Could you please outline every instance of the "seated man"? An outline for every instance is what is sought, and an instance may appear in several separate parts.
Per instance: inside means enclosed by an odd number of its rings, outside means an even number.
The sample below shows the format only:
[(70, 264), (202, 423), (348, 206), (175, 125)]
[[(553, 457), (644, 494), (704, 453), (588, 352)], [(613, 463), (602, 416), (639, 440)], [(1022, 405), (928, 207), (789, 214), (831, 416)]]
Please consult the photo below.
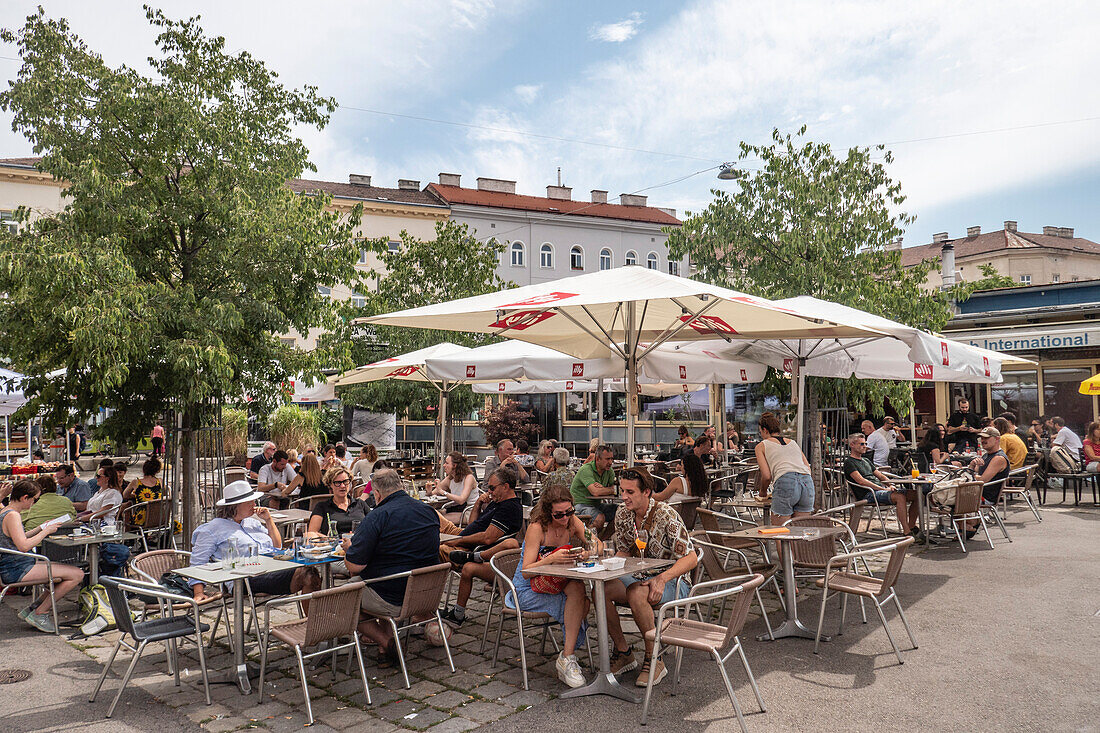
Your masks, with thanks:
[(294, 469), (289, 466), (289, 456), (284, 450), (275, 450), (270, 461), (258, 470), (257, 490), (264, 493), (273, 492), (282, 492), (290, 485), (297, 475)]
[[(622, 579), (606, 582), (607, 624), (614, 648), (611, 658), (611, 671), (615, 674), (633, 669), (637, 665), (634, 655), (623, 634), (615, 604), (628, 604), (637, 627), (643, 636), (655, 628), (654, 608), (674, 599), (686, 597), (690, 591), (687, 575), (696, 567), (698, 560), (687, 530), (679, 514), (668, 504), (652, 499), (653, 479), (644, 469), (630, 468), (620, 472), (620, 492), (623, 502), (615, 515), (613, 544), (617, 556), (675, 560), (674, 564), (660, 571), (640, 572)], [(652, 660), (653, 642), (647, 639), (642, 669), (635, 684), (642, 687), (647, 686), (650, 675), (654, 675), (654, 684), (659, 683), (668, 672), (660, 659)]]
[(69, 464), (61, 464), (55, 472), (55, 478), (58, 488), (58, 495), (69, 499), (78, 511), (85, 511), (87, 502), (95, 492), (88, 483), (77, 476), (74, 467)]
[(34, 478), (41, 491), (33, 506), (29, 509), (21, 513), (22, 523), (25, 531), (30, 531), (47, 522), (67, 515), (74, 522), (78, 513), (71, 500), (57, 493), (57, 485), (53, 475), (47, 474), (40, 474)]
[(608, 445), (601, 445), (595, 448), (592, 461), (583, 465), (573, 479), (570, 490), (574, 500), (577, 515), (592, 518), (592, 528), (598, 534), (605, 524), (615, 516), (616, 505), (597, 501), (601, 497), (609, 497), (615, 495), (615, 475), (611, 467), (613, 460), (613, 451)]
[(515, 457), (515, 449), (511, 440), (503, 439), (497, 443), (494, 454), (485, 461), (483, 468), (486, 482), (489, 475), (500, 468), (508, 468), (517, 474), (517, 482), (526, 482), (530, 479), (528, 473)]
[(887, 476), (873, 466), (865, 456), (868, 450), (866, 436), (861, 433), (853, 433), (848, 439), (850, 455), (845, 459), (842, 470), (856, 500), (865, 500), (870, 504), (884, 505), (892, 503), (896, 505), (898, 521), (903, 533), (917, 535), (919, 531), (917, 524), (918, 505), (915, 490), (905, 491), (893, 490)]
[[(224, 559), (230, 546), (235, 546), (239, 552), (255, 545), (260, 553), (268, 553), (282, 546), (282, 536), (268, 509), (257, 505), (256, 501), (263, 495), (254, 491), (247, 481), (239, 480), (228, 484), (223, 491), (223, 498), (217, 502), (214, 519), (197, 527), (193, 533), (190, 565), (197, 566)], [(266, 573), (248, 579), (254, 594), (284, 595), (313, 592), (321, 588), (320, 578), (314, 568), (300, 567)], [(205, 599), (205, 583), (189, 579), (194, 598), (199, 601)]]
[[(461, 567), (461, 577), (456, 604), (444, 612), (443, 619), (456, 627), (465, 620), (465, 607), (471, 593), (475, 576), (491, 583), (494, 574), (487, 561), (499, 551), (520, 547), (519, 542), (513, 537), (520, 531), (523, 521), (523, 508), (515, 492), (516, 475), (508, 469), (499, 469), (488, 476), (488, 492), (482, 494), (475, 503), (470, 524), (462, 530), (441, 516), (441, 531), (448, 534), (460, 534), (459, 538), (443, 543), (440, 548), (441, 558)], [(501, 537), (510, 537), (502, 541)]]
[[(401, 478), (392, 468), (375, 469), (372, 478), (372, 494), (377, 506), (361, 522), (352, 538), (344, 542), (346, 567), (351, 574), (369, 580), (438, 564), (440, 518), (437, 512), (424, 503), (412, 498), (404, 491)], [(374, 617), (396, 617), (400, 614), (405, 594), (407, 578), (397, 578), (367, 585), (362, 592), (361, 610)], [(397, 656), (389, 623), (384, 624), (376, 618), (360, 621), (358, 629), (361, 634), (378, 644), (383, 654), (392, 660)]]
[[(983, 482), (982, 498), (984, 504), (994, 504), (998, 501), (1005, 482), (1011, 470), (1008, 456), (1001, 447), (1001, 436), (998, 430), (992, 427), (985, 427), (977, 434), (981, 447), (985, 452), (980, 475), (975, 479)], [(969, 539), (977, 532), (978, 520), (968, 520), (966, 538)]]

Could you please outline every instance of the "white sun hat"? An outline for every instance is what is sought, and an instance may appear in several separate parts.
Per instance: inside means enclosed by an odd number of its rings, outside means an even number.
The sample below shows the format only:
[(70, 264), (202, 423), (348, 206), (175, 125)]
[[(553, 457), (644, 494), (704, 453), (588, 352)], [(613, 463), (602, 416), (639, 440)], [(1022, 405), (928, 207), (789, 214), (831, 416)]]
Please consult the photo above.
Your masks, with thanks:
[(246, 480), (237, 480), (225, 486), (222, 499), (216, 502), (216, 506), (224, 506), (242, 503), (253, 500), (257, 500), (265, 496), (263, 492), (254, 491), (251, 485)]

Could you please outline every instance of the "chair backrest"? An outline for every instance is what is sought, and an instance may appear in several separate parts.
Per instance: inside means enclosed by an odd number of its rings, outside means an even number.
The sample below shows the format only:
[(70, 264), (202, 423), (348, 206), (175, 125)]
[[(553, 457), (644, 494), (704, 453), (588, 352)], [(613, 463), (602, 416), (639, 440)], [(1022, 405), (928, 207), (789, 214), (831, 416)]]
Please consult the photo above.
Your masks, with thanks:
[[(788, 542), (787, 546), (792, 553), (792, 560), (796, 566), (820, 568), (826, 567), (829, 561), (836, 553), (836, 545), (837, 535), (830, 535), (819, 539)], [(849, 527), (842, 521), (832, 517), (820, 515), (795, 518), (787, 521), (784, 526), (818, 527), (827, 528), (838, 526), (850, 531)]]
[(248, 470), (243, 467), (229, 467), (224, 469), (224, 475), (226, 484), (239, 480), (247, 480), (248, 474)]
[(127, 584), (123, 579), (112, 577), (102, 577), (101, 582), (107, 593), (113, 615), (119, 631), (128, 634), (136, 640), (140, 640), (133, 623), (133, 619), (127, 597), (127, 592), (134, 592), (134, 587)]
[(451, 563), (443, 563), (435, 565), (413, 569), (406, 583), (406, 589), (400, 618), (404, 619), (421, 616), (433, 615), (439, 607), (451, 567)]
[(974, 481), (961, 484), (956, 488), (956, 499), (953, 511), (954, 515), (974, 514), (979, 511), (982, 495), (983, 483), (980, 481)]
[(717, 513), (707, 509), (697, 508), (696, 513), (697, 517), (701, 523), (704, 530), (708, 532), (719, 532), (723, 531), (719, 523)]
[(165, 573), (188, 565), (190, 561), (190, 556), (188, 552), (173, 550), (157, 550), (139, 554), (132, 559), (131, 563), (134, 568), (153, 582), (159, 582), (160, 577)]
[(760, 574), (755, 574), (752, 578), (740, 585), (741, 590), (735, 593), (733, 606), (727, 626), (722, 648), (727, 647), (742, 631), (749, 612), (750, 605), (753, 599), (755, 590), (764, 582), (764, 577)]
[(361, 581), (349, 583), (329, 589), (317, 591), (312, 594), (306, 625), (305, 647), (312, 646), (324, 641), (345, 637), (356, 633), (356, 628), (358, 624), (362, 590), (366, 585)]
[[(731, 517), (722, 513), (697, 507), (696, 514), (708, 535), (708, 539), (717, 544), (739, 549), (755, 549), (760, 547), (754, 540), (724, 537), (719, 537), (712, 533), (718, 533), (727, 532), (736, 529), (736, 524)], [(724, 521), (727, 526), (722, 526)]]
[(670, 505), (680, 514), (685, 526), (689, 531), (693, 529), (695, 525), (697, 517), (697, 512), (702, 502), (702, 497), (689, 496), (680, 501)]
[[(522, 549), (512, 549), (496, 553), (490, 559), (489, 564), (494, 573), (494, 586), (500, 586), (502, 598), (513, 589), (513, 579), (522, 559)], [(519, 599), (513, 595), (513, 600), (519, 610)]]
[(891, 554), (884, 573), (882, 591), (880, 591), (880, 596), (884, 594), (895, 585), (901, 570), (906, 554), (906, 550), (916, 539), (912, 537), (907, 537), (902, 539), (892, 546)]
[[(700, 552), (700, 565), (706, 573), (707, 577), (712, 580), (721, 580), (734, 574), (725, 568), (725, 564), (718, 553), (722, 551), (717, 549), (718, 545), (706, 541), (706, 535), (702, 532), (693, 532), (691, 536), (694, 545)], [(726, 554), (733, 554), (732, 551)]]
[(145, 504), (145, 522), (143, 526), (146, 530), (157, 529), (162, 529), (171, 526), (172, 519), (171, 514), (171, 500), (166, 498), (150, 501)]

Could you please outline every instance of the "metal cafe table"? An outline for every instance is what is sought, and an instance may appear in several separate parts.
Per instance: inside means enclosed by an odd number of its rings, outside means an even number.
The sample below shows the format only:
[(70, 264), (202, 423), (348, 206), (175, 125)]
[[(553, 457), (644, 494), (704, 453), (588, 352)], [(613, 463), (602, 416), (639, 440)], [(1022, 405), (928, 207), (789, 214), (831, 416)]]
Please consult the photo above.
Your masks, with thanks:
[(101, 532), (78, 535), (55, 535), (45, 538), (45, 542), (62, 547), (73, 547), (86, 546), (89, 566), (90, 584), (94, 585), (98, 583), (99, 577), (99, 555), (100, 545), (106, 543), (121, 543), (127, 541), (140, 539), (140, 535), (133, 532), (121, 532), (114, 534), (106, 534)]

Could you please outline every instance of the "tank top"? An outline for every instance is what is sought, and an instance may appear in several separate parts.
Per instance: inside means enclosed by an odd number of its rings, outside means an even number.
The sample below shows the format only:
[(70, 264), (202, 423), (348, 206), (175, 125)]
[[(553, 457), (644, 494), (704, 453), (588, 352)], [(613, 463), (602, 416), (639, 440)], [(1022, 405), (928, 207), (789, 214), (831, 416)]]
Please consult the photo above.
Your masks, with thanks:
[[(1002, 481), (1008, 478), (1011, 469), (1009, 460), (1006, 453), (1002, 450), (998, 450), (987, 457), (986, 462), (988, 463), (994, 457), (999, 455), (1005, 458), (1006, 464), (1005, 468), (994, 475), (990, 482)], [(1003, 482), (1001, 486), (1003, 489)]]
[(9, 508), (0, 512), (0, 548), (10, 550), (18, 551), (18, 548), (11, 537), (10, 537), (3, 531), (2, 527), (4, 519), (8, 513), (15, 511), (15, 509)]
[(783, 445), (769, 440), (765, 440), (761, 443), (764, 447), (764, 455), (772, 475), (770, 480), (774, 481), (787, 473), (808, 474), (799, 445), (793, 441), (786, 441)]
[[(463, 482), (450, 479), (445, 482), (441, 481), (440, 486), (446, 492), (460, 497), (463, 487)], [(479, 492), (475, 483), (474, 487), (467, 498), (464, 507), (470, 507), (478, 500)]]

